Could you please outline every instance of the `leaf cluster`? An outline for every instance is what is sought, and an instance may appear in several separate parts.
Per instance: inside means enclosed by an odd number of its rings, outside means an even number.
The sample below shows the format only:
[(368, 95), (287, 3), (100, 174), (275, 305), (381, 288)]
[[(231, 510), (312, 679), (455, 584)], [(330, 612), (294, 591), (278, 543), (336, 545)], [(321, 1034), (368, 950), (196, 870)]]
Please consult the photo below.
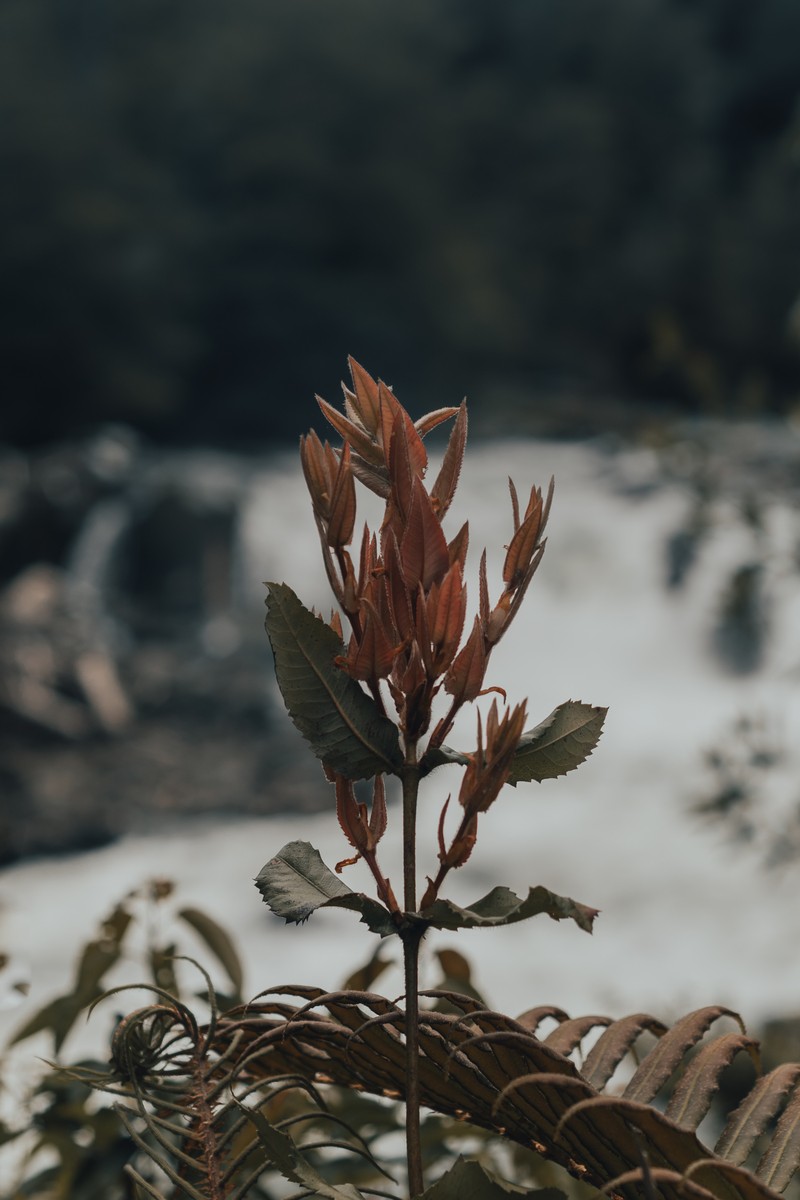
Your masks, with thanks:
[[(403, 930), (416, 915), (415, 871), (409, 858), (419, 782), (435, 768), (454, 763), (465, 768), (457, 799), (463, 814), (448, 843), (445, 828), (449, 797), (439, 823), (438, 867), (422, 898), (423, 911), (437, 903), (446, 873), (466, 863), (477, 839), (478, 817), (494, 803), (503, 785), (557, 777), (575, 768), (593, 751), (601, 732), (606, 710), (569, 700), (529, 732), (524, 732), (526, 702), (500, 713), (494, 700), (485, 722), (478, 713), (477, 745), (469, 753), (450, 749), (444, 742), (460, 709), (488, 691), (503, 691), (484, 682), (492, 651), (513, 621), (545, 551), (544, 533), (553, 495), (552, 481), (546, 498), (534, 487), (523, 512), (514, 483), (509, 481), (513, 527), (503, 566), (503, 590), (492, 604), (484, 554), (480, 561), (477, 614), (465, 639), (467, 589), (463, 579), (469, 536), (468, 523), (448, 542), (441, 525), (455, 494), (466, 446), (467, 408), (437, 410), (414, 423), (391, 391), (351, 358), (352, 389), (344, 385), (344, 415), (319, 398), (323, 414), (345, 441), (338, 451), (312, 433), (301, 440), (301, 460), (319, 532), (325, 570), (339, 608), (326, 625), (285, 583), (268, 583), (266, 626), (273, 650), (277, 680), (289, 714), (335, 786), (337, 818), (356, 855), (338, 865), (337, 870), (362, 856), (374, 876), (385, 916), (366, 921), (380, 935)], [(288, 862), (283, 850), (262, 869), (257, 882), (265, 900), (290, 919), (303, 921), (319, 903), (358, 906), (348, 891), (328, 879), (316, 899), (308, 893), (307, 862)], [(387, 826), (383, 774), (398, 776), (404, 789), (405, 916), (377, 860), (377, 845)], [(349, 551), (356, 519), (356, 478), (386, 502), (379, 535), (364, 527), (357, 570)], [(429, 429), (456, 416), (439, 473), (428, 491), (424, 482), (428, 459), (422, 437)], [(351, 781), (375, 776), (372, 814), (356, 801)], [(449, 706), (420, 750), (417, 745), (431, 726), (435, 697), (449, 696)], [(314, 862), (311, 883), (319, 889), (323, 864)], [(576, 909), (550, 904), (550, 912), (573, 916)], [(387, 713), (387, 691), (398, 717), (392, 722)], [(346, 618), (351, 632), (346, 648), (341, 624)], [(446, 918), (426, 913), (423, 923)], [(523, 916), (534, 912), (530, 896)], [(452, 910), (445, 922), (457, 928)]]
[[(111, 1067), (88, 1061), (46, 1076), (38, 1090), (50, 1103), (40, 1118), (43, 1144), (56, 1149), (62, 1163), (31, 1176), (16, 1196), (39, 1196), (56, 1184), (81, 1200), (118, 1196), (123, 1169), (144, 1195), (159, 1200), (268, 1197), (270, 1178), (281, 1176), (307, 1194), (342, 1200), (397, 1191), (377, 1182), (392, 1163), (380, 1150), (387, 1133), (397, 1129), (397, 1100), (404, 1098), (403, 1010), (375, 993), (347, 986), (337, 993), (287, 985), (220, 1014), (207, 976), (212, 1021), (201, 1026), (187, 1005), (156, 987), (153, 1002), (125, 1017), (113, 1034)], [(423, 1102), (435, 1113), (426, 1142), (429, 1164), (444, 1172), (425, 1194), (432, 1200), (497, 1200), (519, 1194), (550, 1200), (563, 1195), (553, 1189), (535, 1192), (505, 1182), (476, 1162), (448, 1164), (447, 1146), (470, 1132), (518, 1146), (619, 1198), (657, 1195), (665, 1200), (772, 1200), (788, 1186), (800, 1166), (797, 1115), (800, 1110), (800, 1064), (784, 1063), (762, 1076), (757, 1047), (735, 1012), (718, 1006), (696, 1010), (669, 1027), (651, 1015), (570, 1017), (554, 1005), (540, 1005), (513, 1019), (492, 1010), (464, 987), (464, 961), (449, 962), (445, 951), (441, 965), (462, 977), (457, 989), (432, 989), (420, 1017), (420, 1074)], [(756, 1079), (735, 1110), (729, 1113), (711, 1151), (696, 1134), (716, 1099), (727, 1068), (742, 1053), (752, 1060)], [(115, 1096), (114, 1108), (87, 1105), (90, 1086)], [(359, 975), (373, 981), (386, 963), (377, 955)], [(92, 1151), (81, 1151), (75, 1135), (83, 1129), (92, 1131)], [(722, 1021), (735, 1026), (708, 1036)]]
[[(189, 930), (222, 969), (225, 986), (217, 998), (226, 1005), (242, 1002), (243, 967), (233, 939), (212, 916), (200, 909), (175, 903), (173, 883), (159, 878), (126, 895), (101, 922), (97, 933), (80, 951), (72, 981), (64, 992), (34, 1011), (12, 1035), (9, 1052), (36, 1035), (48, 1035), (56, 1055), (61, 1054), (80, 1017), (87, 1016), (108, 993), (109, 980), (135, 962), (147, 972), (145, 986), (163, 988), (173, 997), (180, 997), (181, 984), (176, 965)], [(88, 1060), (72, 1063), (68, 1072), (54, 1066), (43, 1074), (28, 1097), (19, 1096), (19, 1114), (12, 1127), (0, 1126), (0, 1145), (19, 1139), (24, 1147), (20, 1161), (19, 1180), (9, 1198), (62, 1196), (83, 1200), (127, 1200), (130, 1191), (121, 1174), (135, 1147), (117, 1112), (108, 1105), (97, 1106), (94, 1084), (106, 1069), (99, 1063)]]
[[(286, 844), (264, 867), (255, 882), (265, 901), (274, 913), (289, 922), (302, 923), (317, 909), (329, 907), (343, 908), (358, 912), (361, 920), (372, 932), (385, 937), (397, 932), (398, 927), (384, 907), (366, 894), (354, 892), (324, 864), (317, 850), (307, 842), (296, 841)], [(437, 899), (428, 907), (405, 918), (421, 929), (449, 929), (486, 928), (512, 924), (536, 915), (545, 914), (556, 920), (573, 919), (579, 927), (590, 933), (598, 911), (556, 894), (541, 886), (530, 888), (526, 898), (521, 898), (507, 888), (498, 886), (482, 897), (463, 907), (445, 899)]]

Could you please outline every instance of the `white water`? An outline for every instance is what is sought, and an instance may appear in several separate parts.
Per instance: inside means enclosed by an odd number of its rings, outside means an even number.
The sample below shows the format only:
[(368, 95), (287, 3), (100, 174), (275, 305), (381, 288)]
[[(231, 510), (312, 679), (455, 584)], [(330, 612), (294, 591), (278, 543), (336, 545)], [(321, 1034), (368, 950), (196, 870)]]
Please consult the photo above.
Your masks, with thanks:
[[(760, 671), (743, 679), (726, 673), (707, 648), (724, 568), (738, 563), (751, 549), (740, 522), (725, 511), (697, 569), (681, 592), (664, 590), (664, 539), (681, 523), (690, 501), (679, 486), (660, 486), (633, 496), (618, 484), (654, 479), (654, 463), (645, 451), (611, 457), (590, 446), (503, 443), (472, 449), (451, 520), (452, 532), (469, 516), (474, 564), (483, 545), (489, 547), (489, 573), (497, 592), (502, 549), (511, 528), (505, 478), (510, 472), (521, 491), (556, 474), (557, 488), (545, 557), (518, 621), (495, 653), (488, 682), (504, 684), (512, 702), (527, 696), (531, 726), (568, 698), (610, 706), (604, 737), (589, 762), (565, 779), (507, 789), (482, 822), (476, 851), (447, 894), (464, 903), (503, 882), (521, 893), (537, 882), (603, 910), (592, 936), (543, 916), (511, 928), (431, 938), (431, 945), (456, 945), (473, 963), (475, 981), (493, 1005), (513, 1013), (538, 1003), (556, 1003), (572, 1013), (649, 1011), (668, 1020), (701, 1003), (721, 1003), (740, 1010), (750, 1025), (774, 1014), (800, 1011), (798, 870), (766, 874), (754, 858), (698, 824), (685, 812), (698, 787), (700, 754), (736, 716), (747, 711), (776, 718), (791, 753), (775, 784), (797, 800), (797, 733), (800, 728), (800, 592), (796, 575), (783, 570), (781, 553), (796, 534), (792, 514), (776, 500), (765, 513), (776, 565), (771, 580), (774, 636)], [(2, 1018), (1, 1035), (67, 985), (76, 951), (115, 900), (153, 875), (178, 881), (177, 903), (204, 907), (235, 932), (247, 965), (246, 991), (292, 981), (335, 987), (370, 954), (374, 941), (352, 914), (318, 914), (300, 929), (279, 924), (265, 909), (251, 881), (266, 860), (289, 839), (309, 839), (331, 864), (348, 852), (331, 813), (323, 816), (223, 822), (151, 838), (132, 837), (106, 849), (60, 861), (30, 862), (0, 872), (0, 945), (13, 959), (6, 977), (30, 973), (30, 998)], [(247, 619), (261, 622), (262, 579), (287, 580), (307, 603), (325, 604), (315, 537), (298, 465), (289, 458), (277, 460), (255, 480), (243, 520), (241, 546)], [(458, 771), (449, 767), (434, 774), (421, 807), (421, 870), (434, 863), (434, 826), (446, 791), (458, 788)], [(398, 814), (393, 809), (385, 845), (389, 874), (400, 881)], [(145, 971), (131, 961), (114, 974), (114, 981), (143, 977)], [(473, 739), (471, 723), (462, 723), (451, 744), (468, 747)], [(356, 867), (344, 876), (353, 888), (370, 888), (369, 879)], [(96, 1036), (82, 1028), (65, 1049), (96, 1044)], [(386, 991), (401, 991), (398, 975), (385, 981)], [(437, 981), (431, 962), (427, 982)]]

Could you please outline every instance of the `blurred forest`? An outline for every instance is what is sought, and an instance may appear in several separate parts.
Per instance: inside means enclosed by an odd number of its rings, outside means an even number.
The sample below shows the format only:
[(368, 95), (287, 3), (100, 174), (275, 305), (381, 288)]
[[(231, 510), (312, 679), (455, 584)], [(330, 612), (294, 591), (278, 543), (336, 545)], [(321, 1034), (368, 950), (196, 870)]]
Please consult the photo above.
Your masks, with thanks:
[(0, 11), (0, 315), (4, 377), (0, 437), (24, 446), (83, 431), (101, 421), (125, 421), (158, 440), (238, 444), (298, 433), (312, 416), (314, 390), (333, 396), (348, 352), (398, 385), (412, 409), (472, 398), (516, 411), (527, 429), (534, 405), (581, 396), (577, 430), (607, 398), (723, 415), (789, 411), (800, 395), (800, 4), (791, 0), (409, 0), (113, 0), (5, 0)]

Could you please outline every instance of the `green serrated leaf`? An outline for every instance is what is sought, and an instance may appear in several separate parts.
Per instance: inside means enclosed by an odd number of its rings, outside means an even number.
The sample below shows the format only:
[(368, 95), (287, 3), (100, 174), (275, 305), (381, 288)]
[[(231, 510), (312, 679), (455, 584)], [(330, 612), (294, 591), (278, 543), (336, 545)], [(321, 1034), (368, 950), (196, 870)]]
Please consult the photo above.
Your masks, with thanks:
[(515, 786), (518, 782), (540, 781), (561, 776), (576, 768), (591, 754), (600, 737), (607, 709), (568, 700), (559, 706), (539, 725), (523, 734), (513, 759), (507, 782)]
[[(564, 775), (578, 766), (591, 754), (600, 737), (607, 709), (572, 701), (568, 701), (558, 707), (539, 725), (523, 734), (512, 763), (507, 782), (515, 786), (520, 782), (539, 781)], [(421, 762), (421, 776), (443, 765), (466, 765), (469, 760), (467, 754), (442, 745), (425, 754)]]
[(350, 779), (368, 778), (380, 773), (396, 773), (403, 762), (396, 728), (355, 681), (335, 665), (335, 657), (344, 654), (344, 647), (331, 628), (307, 609), (287, 584), (268, 583), (266, 627), (274, 654), (277, 681), (291, 719), (310, 745), (316, 756)]
[(437, 928), (452, 929), (509, 925), (539, 914), (548, 914), (553, 920), (572, 919), (585, 931), (591, 933), (593, 921), (598, 914), (597, 910), (556, 894), (541, 886), (531, 887), (526, 898), (522, 899), (507, 887), (497, 886), (485, 896), (463, 909), (448, 899), (439, 899), (419, 914), (424, 922)]
[(310, 1190), (313, 1195), (323, 1197), (327, 1200), (363, 1200), (362, 1194), (352, 1185), (333, 1186), (326, 1181), (306, 1159), (297, 1145), (289, 1135), (269, 1123), (258, 1110), (249, 1108), (236, 1101), (253, 1125), (263, 1148), (278, 1171), (288, 1180)]
[(240, 994), (243, 982), (243, 968), (238, 954), (226, 930), (205, 912), (192, 907), (187, 907), (180, 910), (177, 915), (193, 929), (216, 957), (225, 970), (236, 993)]
[(489, 1172), (478, 1162), (459, 1157), (455, 1164), (435, 1183), (424, 1192), (418, 1200), (505, 1200), (510, 1195), (523, 1196), (531, 1200), (566, 1200), (565, 1194), (558, 1189), (550, 1188), (530, 1190), (500, 1179)]
[(354, 892), (324, 864), (318, 851), (306, 841), (293, 841), (284, 846), (262, 869), (255, 881), (264, 900), (274, 913), (289, 922), (302, 923), (318, 908), (337, 907), (357, 911), (369, 929), (383, 937), (396, 933), (397, 929), (387, 909), (377, 901), (361, 893)]

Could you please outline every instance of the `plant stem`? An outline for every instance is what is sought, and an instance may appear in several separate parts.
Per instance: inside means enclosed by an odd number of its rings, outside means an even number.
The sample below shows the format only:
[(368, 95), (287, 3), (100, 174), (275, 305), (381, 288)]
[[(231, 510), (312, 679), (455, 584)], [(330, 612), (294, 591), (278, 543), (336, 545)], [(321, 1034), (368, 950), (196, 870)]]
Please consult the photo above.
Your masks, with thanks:
[[(420, 1130), (419, 1043), (418, 967), (420, 945), (423, 931), (420, 927), (410, 924), (401, 931), (404, 958), (405, 1004), (406, 1114), (406, 1140), (409, 1192), (412, 1198), (424, 1192)], [(403, 781), (404, 909), (407, 914), (416, 912), (416, 813), (420, 775), (415, 742), (407, 743)]]
[(409, 744), (406, 749), (406, 758), (403, 774), (403, 857), (404, 879), (404, 908), (406, 912), (415, 912), (417, 903), (416, 898), (416, 825), (417, 803), (420, 775), (416, 754), (416, 744)]
[(409, 1193), (411, 1197), (419, 1196), (424, 1190), (421, 1147), (419, 1079), (418, 971), (419, 951), (422, 934), (420, 930), (413, 928), (402, 935), (404, 958), (405, 998), (406, 1107), (406, 1141)]

